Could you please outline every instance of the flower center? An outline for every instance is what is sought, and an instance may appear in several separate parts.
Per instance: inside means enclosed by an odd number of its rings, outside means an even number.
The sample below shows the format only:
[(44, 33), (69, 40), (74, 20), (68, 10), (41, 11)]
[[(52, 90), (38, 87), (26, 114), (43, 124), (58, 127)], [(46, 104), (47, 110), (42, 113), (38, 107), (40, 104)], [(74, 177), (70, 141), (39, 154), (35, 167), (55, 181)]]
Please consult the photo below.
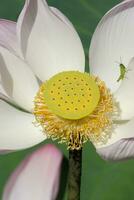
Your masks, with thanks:
[(96, 107), (99, 101), (100, 97), (99, 87), (98, 86), (91, 76), (88, 75), (90, 74), (73, 71), (69, 71), (67, 72), (63, 72), (58, 74), (54, 76), (46, 82), (44, 94), (45, 101), (49, 109), (56, 115), (64, 118), (67, 119), (73, 120), (80, 119), (87, 116), (93, 112), (93, 111)]
[(95, 143), (104, 143), (108, 140), (111, 135), (111, 132), (113, 115), (115, 115), (115, 110), (116, 105), (114, 102), (113, 97), (103, 81), (102, 81), (97, 77), (92, 76), (87, 73), (83, 73), (74, 71), (67, 71), (58, 74), (54, 76), (47, 81), (42, 84), (35, 98), (34, 112), (36, 123), (42, 127), (44, 133), (48, 138), (57, 139), (61, 142), (65, 142), (70, 149), (80, 149), (86, 141), (90, 140)]

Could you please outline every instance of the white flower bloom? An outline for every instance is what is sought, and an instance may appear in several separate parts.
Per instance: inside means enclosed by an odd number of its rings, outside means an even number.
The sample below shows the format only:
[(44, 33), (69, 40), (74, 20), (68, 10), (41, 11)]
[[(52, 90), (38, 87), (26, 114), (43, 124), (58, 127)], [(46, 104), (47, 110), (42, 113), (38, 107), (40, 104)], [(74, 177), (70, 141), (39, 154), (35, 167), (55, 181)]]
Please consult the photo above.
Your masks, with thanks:
[[(23, 112), (14, 108), (0, 99), (0, 148), (2, 152), (6, 151), (22, 149), (30, 147), (43, 141), (46, 137), (42, 134), (41, 130), (33, 125), (34, 117), (30, 112), (32, 112), (34, 98), (39, 88), (37, 77), (43, 81), (54, 74), (64, 69), (67, 70), (84, 70), (85, 61), (83, 48), (79, 37), (71, 23), (59, 10), (50, 7), (42, 0), (26, 0), (24, 7), (19, 17), (17, 24), (13, 22), (5, 20), (0, 20), (0, 74), (1, 92), (5, 94), (6, 93), (10, 100), (22, 108), (28, 111), (30, 113)], [(1, 96), (3, 100), (5, 96)]]
[[(27, 0), (18, 20), (17, 24), (9, 21), (0, 20), (0, 35), (2, 35), (0, 43), (1, 81), (1, 87), (7, 95), (10, 101), (28, 111), (28, 113), (17, 110), (1, 100), (0, 107), (0, 119), (2, 122), (0, 125), (0, 147), (2, 151), (15, 150), (29, 147), (43, 141), (45, 137), (38, 128), (32, 124), (33, 118), (32, 112), (33, 104), (33, 100), (39, 88), (39, 80), (44, 82), (52, 76), (59, 72), (72, 70), (84, 72), (85, 62), (84, 51), (79, 37), (71, 23), (60, 11), (55, 8), (49, 7), (44, 0)], [(108, 12), (103, 18), (97, 27), (92, 39), (89, 54), (91, 73), (101, 78), (111, 90), (114, 96), (119, 103), (121, 111), (120, 117), (115, 120), (116, 129), (111, 134), (111, 136), (105, 144), (100, 145), (94, 144), (99, 154), (105, 159), (118, 160), (133, 157), (133, 141), (134, 135), (133, 131), (134, 121), (134, 95), (132, 91), (134, 80), (134, 55), (133, 36), (134, 30), (133, 25), (134, 5), (134, 1), (125, 1)], [(123, 80), (117, 82), (119, 75), (119, 63), (121, 58), (123, 65), (128, 69)], [(6, 39), (4, 36), (7, 34)]]

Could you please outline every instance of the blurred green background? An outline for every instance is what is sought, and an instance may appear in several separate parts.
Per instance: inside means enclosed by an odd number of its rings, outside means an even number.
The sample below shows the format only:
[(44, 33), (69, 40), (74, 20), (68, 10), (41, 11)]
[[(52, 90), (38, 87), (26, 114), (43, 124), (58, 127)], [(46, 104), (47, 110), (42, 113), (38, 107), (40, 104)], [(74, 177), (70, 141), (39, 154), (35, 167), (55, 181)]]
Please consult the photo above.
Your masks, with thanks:
[[(83, 155), (83, 164), (82, 187), (81, 200), (134, 200), (134, 160), (124, 161), (126, 162), (110, 163), (104, 161), (96, 154), (95, 150), (91, 144), (86, 144), (84, 148)], [(120, 1), (118, 0), (48, 0), (49, 4), (58, 8), (72, 21), (78, 32), (82, 40), (84, 47), (86, 55), (86, 64), (88, 67), (88, 51), (91, 37), (97, 24), (106, 11), (107, 11)], [(2, 194), (4, 186), (8, 178), (11, 173), (22, 159), (28, 154), (43, 144), (41, 144), (31, 149), (5, 155), (0, 155), (0, 199), (2, 199)], [(12, 20), (16, 20), (21, 10), (25, 0), (0, 0), (0, 17)], [(64, 191), (62, 186), (58, 200), (66, 200), (66, 192), (64, 196)], [(56, 144), (64, 153), (67, 158), (68, 154), (65, 145), (60, 145), (56, 143)], [(64, 166), (62, 181), (64, 183), (66, 182), (65, 177), (67, 167)], [(52, 142), (50, 141), (46, 141), (45, 143)]]

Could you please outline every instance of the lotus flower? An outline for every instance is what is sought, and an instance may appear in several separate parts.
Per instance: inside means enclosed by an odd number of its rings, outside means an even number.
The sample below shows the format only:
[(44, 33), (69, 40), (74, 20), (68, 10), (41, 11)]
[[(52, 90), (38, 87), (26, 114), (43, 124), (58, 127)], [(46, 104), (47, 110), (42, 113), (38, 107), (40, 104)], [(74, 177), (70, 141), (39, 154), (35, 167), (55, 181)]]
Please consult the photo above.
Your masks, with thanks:
[[(7, 151), (27, 148), (36, 144), (46, 139), (46, 135), (41, 132), (39, 127), (35, 127), (32, 123), (34, 117), (32, 113), (34, 108), (33, 102), (41, 83), (47, 80), (56, 74), (65, 71), (84, 71), (85, 63), (84, 51), (79, 37), (70, 21), (57, 9), (48, 6), (45, 0), (26, 0), (24, 7), (18, 19), (17, 23), (5, 20), (0, 20), (0, 32), (1, 36), (0, 47), (1, 55), (0, 59), (1, 63), (1, 82), (2, 92), (0, 106), (0, 119), (2, 123), (0, 126), (1, 130), (0, 139), (0, 145), (1, 151)], [(108, 100), (110, 96), (108, 92), (110, 88), (111, 94), (119, 105), (120, 112), (118, 117), (112, 120), (114, 127), (108, 134), (107, 140), (102, 144), (92, 141), (97, 151), (104, 159), (113, 160), (118, 160), (133, 157), (133, 139), (134, 135), (133, 132), (134, 122), (133, 118), (134, 110), (134, 106), (133, 102), (134, 96), (132, 91), (134, 79), (134, 72), (133, 67), (134, 63), (133, 32), (134, 34), (133, 24), (134, 2), (131, 0), (122, 3), (116, 6), (105, 15), (97, 27), (92, 39), (89, 54), (91, 74), (98, 76), (101, 80), (105, 81)], [(119, 80), (120, 72), (120, 60), (122, 60), (122, 66), (124, 66), (123, 77)], [(88, 138), (88, 132), (87, 130), (85, 138)], [(8, 104), (9, 103), (17, 107), (16, 108)], [(102, 138), (105, 135), (102, 130)], [(18, 110), (19, 107), (24, 110)], [(102, 83), (102, 91), (104, 86)], [(99, 127), (101, 125), (99, 120)], [(108, 122), (110, 120), (106, 118)], [(74, 139), (80, 139), (78, 137)]]
[(59, 186), (60, 172), (62, 157), (62, 155), (60, 151), (53, 145), (49, 144), (40, 148), (34, 152), (23, 161), (22, 162), (12, 174), (8, 181), (4, 190), (3, 196), (2, 200), (13, 200), (17, 199), (20, 200), (24, 199), (27, 200), (31, 199), (35, 200), (39, 199), (40, 200), (46, 199), (44, 200), (52, 200), (56, 199), (58, 191)]

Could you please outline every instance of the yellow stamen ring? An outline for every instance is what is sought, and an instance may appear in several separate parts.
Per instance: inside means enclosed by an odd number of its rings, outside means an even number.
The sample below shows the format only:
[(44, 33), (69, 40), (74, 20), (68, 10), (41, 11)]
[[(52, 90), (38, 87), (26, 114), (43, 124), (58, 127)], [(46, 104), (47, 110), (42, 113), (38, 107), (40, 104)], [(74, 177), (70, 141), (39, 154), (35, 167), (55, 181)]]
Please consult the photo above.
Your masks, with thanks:
[[(66, 72), (69, 76), (65, 76), (65, 72), (64, 72), (59, 74), (61, 78), (55, 76), (46, 82), (42, 84), (35, 98), (35, 102), (34, 113), (36, 119), (36, 123), (42, 126), (43, 132), (53, 139), (60, 139), (60, 142), (65, 142), (70, 149), (80, 149), (86, 141), (90, 140), (97, 143), (105, 143), (110, 136), (110, 130), (112, 126), (112, 118), (115, 104), (114, 103), (113, 98), (110, 92), (106, 87), (104, 82), (99, 79), (99, 78), (91, 76), (86, 73), (74, 72)], [(82, 74), (83, 81), (80, 81), (81, 78), (78, 73)], [(94, 96), (93, 99), (88, 96), (90, 94)], [(77, 79), (73, 79), (74, 77), (80, 79), (77, 83)], [(69, 84), (74, 86), (69, 88)], [(71, 88), (73, 88), (74, 92), (71, 92)], [(77, 106), (78, 110), (73, 109)], [(87, 92), (90, 86), (90, 92)], [(69, 93), (70, 97), (66, 98)], [(85, 95), (84, 99), (81, 94)], [(74, 106), (71, 105), (72, 100)], [(66, 87), (62, 84), (67, 84)], [(58, 97), (58, 92), (61, 94)], [(94, 104), (94, 97), (96, 102)], [(86, 109), (82, 106), (85, 105)], [(75, 92), (77, 95), (75, 98)], [(59, 102), (61, 106), (58, 106)], [(68, 107), (71, 110), (67, 110)], [(79, 84), (79, 87), (76, 85)], [(68, 79), (65, 78), (68, 77)], [(94, 91), (95, 87), (95, 93)], [(80, 102), (77, 101), (80, 100)]]

